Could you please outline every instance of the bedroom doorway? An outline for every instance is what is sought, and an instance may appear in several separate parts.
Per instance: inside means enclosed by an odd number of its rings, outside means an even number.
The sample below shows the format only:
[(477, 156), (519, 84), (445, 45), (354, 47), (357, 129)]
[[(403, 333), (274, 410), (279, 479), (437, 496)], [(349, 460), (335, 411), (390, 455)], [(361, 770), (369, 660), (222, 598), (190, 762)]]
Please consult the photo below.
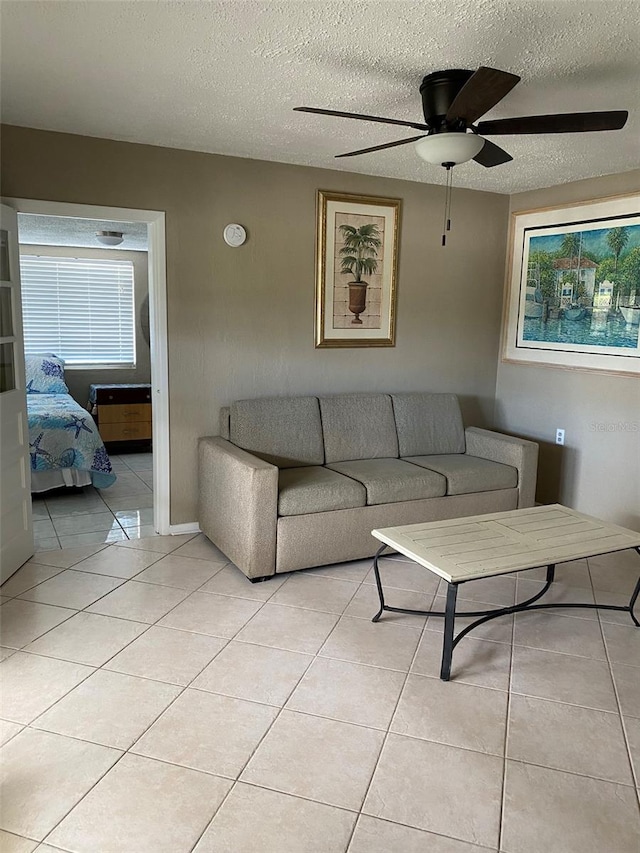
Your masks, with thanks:
[(28, 449), (26, 439), (26, 412), (22, 366), (23, 358), (23, 346), (20, 309), (21, 297), (18, 254), (17, 221), (15, 211), (3, 204), (0, 208), (0, 451), (1, 465), (0, 488), (0, 582), (5, 582), (34, 552), (29, 486)]
[[(33, 305), (39, 306), (38, 275), (42, 272), (45, 285), (65, 257), (75, 256), (81, 272), (99, 256), (102, 267), (90, 270), (94, 280), (108, 281), (117, 273), (116, 291), (121, 302), (111, 322), (107, 316), (113, 304), (96, 319), (93, 344), (102, 337), (111, 340), (110, 355), (102, 360), (114, 360), (114, 341), (121, 334), (123, 341), (117, 340), (117, 365), (100, 364), (97, 370), (78, 363), (84, 356), (71, 355), (72, 366), (63, 368), (73, 399), (91, 412), (107, 450), (116, 480), (110, 487), (47, 491), (39, 498), (34, 494), (34, 526), (42, 547), (70, 547), (97, 542), (101, 533), (107, 531), (109, 541), (175, 532), (170, 525), (168, 389), (164, 212), (15, 199), (6, 200), (18, 213), (22, 257), (39, 258), (41, 269), (33, 260)], [(121, 255), (113, 247), (95, 241), (97, 231), (124, 233)], [(123, 319), (133, 314), (133, 345), (128, 351)], [(58, 286), (57, 299), (80, 300), (75, 288)], [(59, 228), (67, 237), (46, 239), (47, 228)], [(37, 330), (37, 307), (32, 318), (25, 316), (25, 327)], [(74, 229), (87, 232), (85, 238), (73, 238)], [(100, 360), (100, 352), (91, 355), (92, 363)], [(73, 304), (66, 315), (73, 316)], [(148, 285), (141, 291), (142, 279)], [(64, 471), (66, 477), (76, 473)], [(28, 314), (29, 304), (23, 299)]]

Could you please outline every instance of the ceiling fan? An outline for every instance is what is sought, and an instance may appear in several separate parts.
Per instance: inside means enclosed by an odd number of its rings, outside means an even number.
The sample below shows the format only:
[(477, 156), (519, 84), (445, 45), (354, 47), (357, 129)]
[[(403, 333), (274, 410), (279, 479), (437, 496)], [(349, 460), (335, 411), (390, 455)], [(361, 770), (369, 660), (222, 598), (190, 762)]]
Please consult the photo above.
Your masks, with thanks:
[(420, 87), (425, 123), (398, 120), (354, 113), (308, 107), (295, 107), (297, 111), (410, 127), (424, 132), (419, 135), (338, 155), (339, 158), (359, 155), (416, 142), (417, 153), (428, 162), (448, 168), (472, 159), (484, 167), (494, 167), (514, 159), (506, 151), (483, 136), (488, 135), (507, 135), (545, 133), (570, 133), (621, 129), (627, 121), (628, 112), (623, 110), (519, 117), (475, 122), (504, 98), (520, 80), (519, 76), (500, 70), (482, 66), (475, 71), (454, 69), (433, 72), (424, 77)]
[(338, 155), (338, 158), (355, 156), (404, 145), (414, 142), (417, 154), (427, 162), (446, 167), (447, 177), (442, 245), (446, 245), (446, 233), (451, 227), (450, 215), (452, 180), (452, 168), (471, 159), (487, 168), (503, 164), (514, 159), (503, 149), (483, 136), (488, 135), (508, 135), (546, 133), (565, 133), (616, 130), (624, 127), (629, 113), (623, 110), (530, 116), (475, 122), (502, 100), (521, 79), (518, 75), (481, 65), (477, 70), (452, 69), (433, 72), (424, 77), (420, 86), (424, 123), (385, 118), (362, 114), (308, 107), (295, 107), (297, 111), (403, 126), (422, 131), (419, 135)]

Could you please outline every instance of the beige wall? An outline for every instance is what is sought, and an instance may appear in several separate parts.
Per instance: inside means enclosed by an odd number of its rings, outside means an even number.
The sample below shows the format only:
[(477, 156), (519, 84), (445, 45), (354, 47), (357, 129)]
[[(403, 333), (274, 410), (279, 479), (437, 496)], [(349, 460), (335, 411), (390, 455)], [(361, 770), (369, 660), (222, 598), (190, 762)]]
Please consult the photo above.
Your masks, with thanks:
[[(560, 501), (582, 511), (640, 530), (640, 379), (592, 372), (499, 363), (497, 379), (495, 421), (499, 427), (541, 441), (538, 498), (541, 502)], [(581, 181), (511, 196), (511, 211), (532, 209), (640, 191), (640, 169), (632, 172)], [(566, 429), (564, 448), (553, 444), (557, 427)]]
[[(2, 193), (8, 196), (166, 211), (171, 441), (171, 522), (196, 521), (196, 444), (199, 436), (217, 432), (218, 408), (236, 399), (258, 396), (362, 390), (448, 390), (462, 395), (467, 423), (490, 424), (494, 402), (508, 208), (507, 196), (455, 189), (453, 201), (453, 231), (445, 249), (440, 244), (444, 187), (337, 172), (8, 127), (2, 137)], [(315, 195), (317, 189), (397, 197), (403, 200), (398, 289), (397, 344), (395, 348), (319, 349), (313, 348)], [(236, 221), (248, 228), (249, 240), (241, 249), (228, 248), (222, 239), (223, 226)]]
[(135, 383), (147, 383), (151, 382), (150, 350), (143, 329), (143, 325), (148, 329), (148, 274), (147, 253), (124, 250), (83, 248), (78, 247), (20, 244), (20, 255), (35, 254), (54, 257), (100, 258), (131, 261), (134, 268), (134, 297), (136, 348), (136, 364), (134, 368), (103, 368), (79, 369), (66, 366), (65, 371), (65, 380), (71, 395), (81, 406), (87, 406), (90, 384)]

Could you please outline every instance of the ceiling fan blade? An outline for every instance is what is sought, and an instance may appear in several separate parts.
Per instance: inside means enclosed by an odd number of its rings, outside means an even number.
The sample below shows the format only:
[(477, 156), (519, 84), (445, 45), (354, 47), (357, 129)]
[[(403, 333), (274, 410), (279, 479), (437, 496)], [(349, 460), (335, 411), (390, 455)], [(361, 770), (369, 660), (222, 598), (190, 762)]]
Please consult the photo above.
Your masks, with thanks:
[(316, 114), (334, 116), (374, 122), (404, 126), (427, 131), (430, 128), (424, 124), (372, 116), (368, 115), (307, 107), (295, 107), (293, 111), (298, 111)]
[(521, 79), (518, 75), (496, 69), (482, 66), (468, 79), (451, 104), (446, 115), (447, 122), (453, 122), (457, 120), (464, 120), (468, 126), (487, 112), (508, 94)]
[(477, 127), (477, 132), (481, 135), (504, 134), (563, 133), (614, 130), (621, 129), (626, 123), (628, 116), (628, 111), (615, 111), (591, 112), (519, 117), (480, 122)]
[(472, 160), (487, 168), (497, 166), (513, 160), (513, 157), (501, 148), (488, 140), (485, 140), (483, 147), (479, 153)]
[(423, 135), (412, 137), (405, 139), (398, 140), (388, 143), (354, 151), (339, 155), (335, 155), (336, 158), (352, 157), (358, 155), (403, 145), (413, 142), (423, 138)]

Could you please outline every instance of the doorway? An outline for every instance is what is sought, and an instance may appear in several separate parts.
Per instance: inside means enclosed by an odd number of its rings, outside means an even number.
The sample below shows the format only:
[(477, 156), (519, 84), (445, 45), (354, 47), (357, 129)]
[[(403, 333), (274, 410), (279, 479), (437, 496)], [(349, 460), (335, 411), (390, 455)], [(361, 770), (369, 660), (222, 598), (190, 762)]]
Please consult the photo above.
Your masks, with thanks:
[[(167, 534), (184, 530), (170, 528), (169, 430), (165, 250), (165, 225), (163, 212), (17, 199), (7, 199), (7, 203), (17, 211), (19, 221), (32, 224), (60, 223), (69, 236), (75, 225), (94, 235), (98, 230), (130, 232), (133, 249), (145, 249), (148, 290), (148, 326), (144, 322), (146, 307), (141, 305), (140, 292), (136, 294), (135, 315), (139, 338), (146, 330), (150, 367), (150, 377), (133, 369), (126, 382), (125, 370), (114, 373), (96, 370), (93, 377), (85, 371), (68, 371), (76, 397), (88, 397), (76, 401), (93, 412), (108, 449), (117, 479), (111, 488), (96, 489), (91, 486), (67, 494), (70, 490), (45, 491), (41, 497), (34, 495), (34, 531), (37, 539), (46, 540), (51, 533), (51, 547), (71, 547), (97, 540), (105, 528), (113, 525), (112, 539), (145, 537), (154, 533)], [(141, 386), (124, 394), (147, 394), (153, 415), (149, 426), (152, 444), (145, 446), (145, 442), (112, 441), (113, 437), (126, 439), (127, 435), (117, 435), (109, 421), (116, 409), (132, 417), (132, 407), (118, 403), (110, 409), (99, 402), (106, 402), (105, 392), (96, 402), (96, 387), (111, 384), (121, 390), (126, 385)], [(89, 249), (68, 251), (53, 248), (54, 240), (48, 240), (49, 254), (93, 254)], [(21, 256), (31, 247), (21, 245)], [(28, 241), (35, 246), (33, 232)], [(148, 384), (137, 380), (149, 378)], [(135, 234), (139, 243), (133, 246)], [(113, 256), (113, 251), (101, 253)], [(67, 248), (71, 247), (68, 235)]]

